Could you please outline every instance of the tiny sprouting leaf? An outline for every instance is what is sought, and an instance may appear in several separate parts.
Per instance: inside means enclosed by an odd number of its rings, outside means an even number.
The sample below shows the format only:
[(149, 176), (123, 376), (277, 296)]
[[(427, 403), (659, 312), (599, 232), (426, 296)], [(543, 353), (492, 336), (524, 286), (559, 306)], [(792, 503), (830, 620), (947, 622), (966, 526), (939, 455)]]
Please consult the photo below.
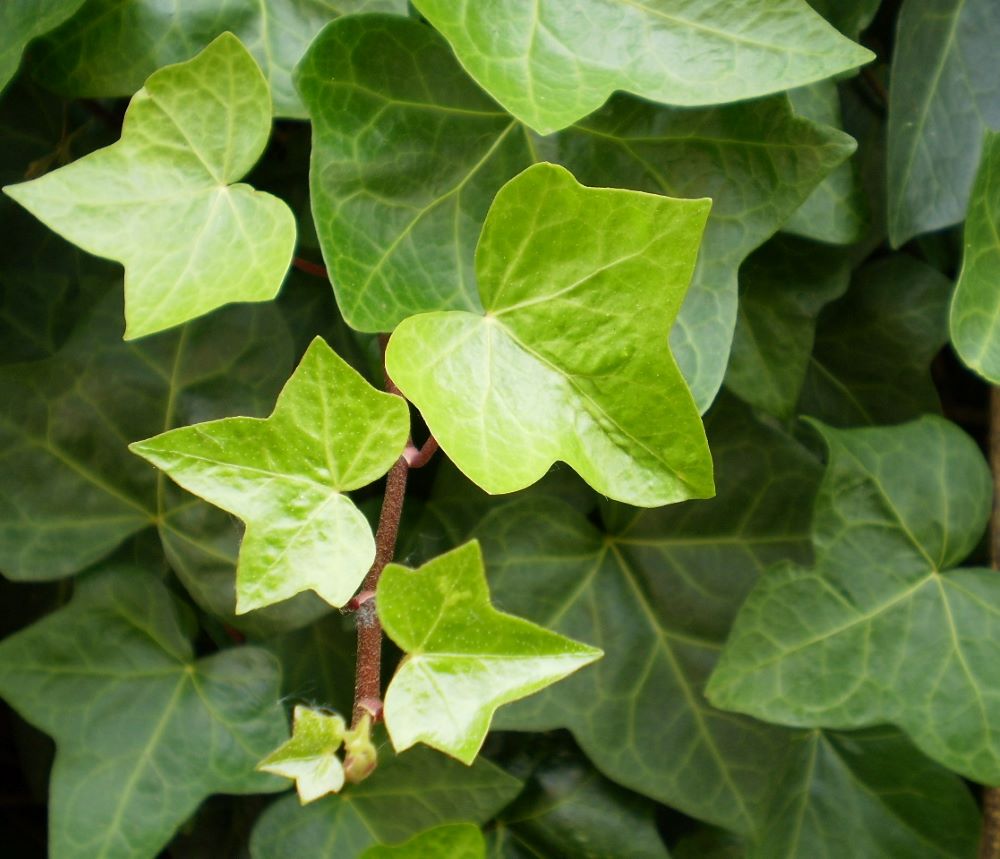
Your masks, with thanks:
[(301, 803), (306, 804), (330, 793), (338, 793), (344, 785), (345, 779), (343, 764), (337, 753), (343, 742), (347, 728), (343, 718), (339, 715), (297, 704), (294, 710), (292, 737), (258, 764), (257, 769), (294, 780)]
[(397, 565), (387, 566), (379, 582), (376, 599), (379, 617), (388, 636), (407, 654), (386, 690), (384, 720), (397, 753), (422, 742), (471, 765), (486, 737), (494, 711), (502, 705), (539, 691), (603, 656), (602, 650), (577, 642), (521, 618), (502, 613), (491, 606), (479, 544), (472, 541), (413, 570)]
[(282, 391), (270, 418), (233, 417), (179, 428), (131, 445), (130, 449), (163, 470), (181, 486), (241, 518), (247, 525), (237, 571), (237, 613), (281, 601), (310, 588), (332, 605), (340, 606), (349, 601), (375, 557), (375, 545), (367, 519), (344, 493), (364, 486), (384, 475), (404, 450), (409, 431), (407, 404), (399, 397), (375, 390), (319, 338), (315, 339)]

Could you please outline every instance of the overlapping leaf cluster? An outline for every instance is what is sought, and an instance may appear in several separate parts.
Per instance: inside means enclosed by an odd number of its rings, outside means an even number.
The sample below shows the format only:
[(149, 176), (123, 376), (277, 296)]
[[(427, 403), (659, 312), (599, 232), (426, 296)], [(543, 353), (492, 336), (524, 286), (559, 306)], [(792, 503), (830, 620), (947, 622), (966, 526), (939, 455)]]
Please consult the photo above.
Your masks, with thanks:
[[(0, 581), (2, 732), (19, 770), (2, 792), (46, 815), (1, 814), (11, 855), (92, 856), (412, 857), (972, 857), (981, 816), (969, 784), (1000, 785), (1000, 577), (981, 563), (992, 483), (973, 433), (986, 429), (978, 377), (1000, 384), (1000, 6), (990, 0), (628, 0), (175, 0), (12, 0), (0, 6)], [(410, 480), (396, 557), (370, 592), (357, 593), (373, 560), (382, 477), (431, 432), (442, 452)], [(385, 628), (384, 728), (352, 717), (355, 611)], [(366, 779), (349, 761), (376, 748), (379, 766)]]

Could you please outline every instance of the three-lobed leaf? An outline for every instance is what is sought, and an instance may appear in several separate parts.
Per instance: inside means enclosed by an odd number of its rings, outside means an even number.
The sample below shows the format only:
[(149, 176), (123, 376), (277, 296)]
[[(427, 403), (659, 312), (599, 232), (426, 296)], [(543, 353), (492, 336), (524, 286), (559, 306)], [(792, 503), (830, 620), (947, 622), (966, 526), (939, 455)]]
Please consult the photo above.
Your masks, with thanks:
[(384, 703), (385, 724), (397, 753), (421, 742), (471, 764), (484, 743), (495, 709), (546, 687), (603, 656), (599, 649), (574, 641), (526, 620), (497, 611), (491, 605), (479, 544), (473, 541), (414, 570), (393, 564), (385, 568), (377, 589), (377, 611), (386, 633), (406, 654), (389, 684)]
[(557, 459), (568, 463), (600, 493), (647, 507), (714, 493), (710, 457), (696, 406), (667, 347), (667, 336), (688, 285), (708, 209), (707, 201), (676, 200), (637, 192), (582, 187), (562, 168), (544, 163), (527, 169), (500, 190), (487, 217), (475, 258), (484, 313), (458, 311), (417, 315), (395, 329), (386, 352), (386, 370), (410, 401), (415, 403), (442, 448), (462, 471), (490, 493), (512, 492), (536, 482)]
[(344, 785), (345, 779), (344, 767), (337, 753), (344, 740), (347, 728), (343, 718), (336, 714), (299, 705), (294, 708), (292, 737), (257, 764), (257, 769), (294, 780), (299, 799), (304, 805), (330, 793), (338, 793)]
[(241, 518), (247, 525), (237, 572), (237, 612), (245, 612), (284, 600), (310, 587), (331, 605), (341, 606), (351, 598), (374, 559), (375, 547), (369, 522), (344, 493), (368, 484), (385, 474), (403, 451), (409, 432), (409, 413), (401, 397), (375, 390), (319, 338), (315, 339), (279, 396), (272, 415), (266, 419), (235, 417), (175, 429), (150, 439), (131, 444), (129, 448), (165, 471), (178, 484)]
[(269, 88), (255, 61), (235, 37), (224, 33), (192, 60), (154, 72), (129, 104), (120, 141), (32, 181), (6, 187), (4, 191), (53, 229), (88, 252), (119, 261), (125, 266), (126, 338), (136, 338), (178, 325), (230, 302), (270, 300), (277, 294), (292, 257), (296, 232), (294, 215), (282, 201), (238, 182), (261, 156), (271, 131)]

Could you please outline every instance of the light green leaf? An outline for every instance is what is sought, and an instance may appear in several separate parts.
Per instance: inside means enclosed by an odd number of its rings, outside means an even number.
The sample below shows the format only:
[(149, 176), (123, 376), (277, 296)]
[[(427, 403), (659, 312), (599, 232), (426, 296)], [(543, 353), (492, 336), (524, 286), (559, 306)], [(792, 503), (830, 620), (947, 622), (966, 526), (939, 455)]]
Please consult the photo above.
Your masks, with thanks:
[(649, 507), (713, 493), (711, 462), (696, 407), (664, 342), (689, 281), (708, 208), (708, 201), (684, 201), (627, 191), (582, 187), (564, 169), (545, 163), (531, 167), (500, 190), (487, 217), (475, 258), (485, 314), (456, 311), (413, 316), (394, 331), (386, 355), (387, 371), (406, 396), (415, 403), (443, 449), (461, 470), (490, 493), (512, 492), (539, 480), (556, 459), (567, 462), (599, 493)]
[(965, 254), (962, 267), (952, 300), (950, 319), (951, 338), (957, 352), (966, 364), (993, 383), (1000, 383), (1000, 245), (1000, 133), (988, 133), (984, 144), (982, 159), (972, 193), (965, 230)]
[(536, 731), (567, 727), (596, 766), (613, 780), (696, 817), (746, 833), (758, 826), (771, 777), (788, 744), (785, 731), (711, 708), (701, 691), (735, 614), (762, 569), (780, 558), (808, 558), (808, 514), (819, 471), (816, 461), (785, 434), (755, 421), (749, 409), (726, 397), (709, 416), (708, 428), (720, 480), (718, 497), (646, 512), (608, 504), (606, 529), (595, 528), (584, 516), (557, 502), (514, 501), (489, 516), (476, 531), (482, 537), (492, 592), (497, 604), (566, 635), (602, 646), (607, 653), (596, 665), (539, 694), (499, 711), (495, 728)]
[(947, 341), (946, 318), (951, 283), (942, 274), (911, 257), (897, 254), (877, 260), (860, 269), (847, 295), (822, 310), (818, 321), (813, 354), (805, 378), (798, 413), (811, 415), (831, 424), (841, 426), (901, 422), (928, 412), (940, 412), (939, 396), (929, 373), (930, 362)]
[(472, 824), (460, 823), (437, 827), (417, 835), (402, 844), (395, 846), (375, 845), (364, 852), (363, 859), (486, 859), (486, 846), (480, 829)]
[(849, 430), (818, 427), (829, 448), (829, 462), (816, 506), (813, 528), (816, 563), (812, 570), (788, 564), (770, 569), (744, 604), (707, 691), (714, 704), (783, 724), (843, 728), (888, 723), (900, 726), (926, 754), (976, 782), (1000, 784), (1000, 697), (1000, 665), (993, 650), (1000, 631), (1000, 578), (992, 570), (952, 569), (978, 542), (991, 510), (991, 474), (974, 442), (953, 424), (931, 416), (897, 427)]
[(396, 757), (383, 750), (379, 766), (367, 780), (341, 793), (303, 807), (293, 796), (277, 801), (266, 810), (253, 829), (250, 846), (253, 859), (359, 859), (370, 846), (378, 844), (397, 844), (436, 825), (461, 822), (485, 823), (518, 794), (522, 783), (482, 758), (468, 767), (428, 749), (416, 749)]
[(164, 586), (151, 575), (131, 568), (94, 574), (83, 579), (69, 605), (0, 643), (0, 693), (24, 718), (56, 739), (57, 753), (51, 780), (50, 852), (62, 859), (140, 859), (155, 856), (206, 796), (216, 792), (251, 793), (280, 789), (280, 781), (253, 771), (257, 761), (285, 737), (285, 722), (278, 700), (279, 669), (273, 657), (258, 648), (240, 647), (195, 660), (189, 637), (190, 624)]
[(525, 620), (498, 611), (491, 606), (479, 544), (471, 542), (413, 570), (392, 563), (383, 572), (377, 590), (377, 611), (386, 633), (406, 654), (390, 683), (384, 702), (385, 724), (397, 753), (422, 742), (471, 765), (483, 744), (496, 708), (541, 690), (601, 657), (601, 650), (573, 641)]
[(891, 73), (888, 137), (889, 236), (896, 247), (915, 235), (953, 225), (964, 218), (986, 128), (1000, 128), (1000, 76), (994, 50), (1000, 39), (1000, 7), (992, 0), (906, 0), (899, 13)]
[(344, 740), (347, 727), (341, 716), (297, 704), (294, 710), (292, 737), (258, 764), (258, 770), (294, 779), (299, 798), (303, 805), (312, 802), (330, 793), (338, 793), (344, 785), (345, 775), (343, 766), (337, 753)]
[(317, 337), (280, 394), (273, 413), (266, 419), (235, 417), (178, 428), (128, 447), (157, 466), (183, 487), (241, 518), (247, 525), (237, 572), (237, 613), (273, 604), (310, 588), (332, 605), (341, 606), (350, 599), (373, 561), (376, 547), (366, 518), (343, 493), (367, 485), (385, 474), (403, 451), (409, 432), (409, 413), (403, 398), (377, 391)]
[(126, 338), (135, 338), (169, 328), (233, 301), (264, 301), (275, 297), (289, 264), (295, 241), (295, 217), (282, 201), (237, 182), (257, 161), (267, 142), (271, 123), (267, 85), (255, 62), (235, 37), (225, 33), (191, 61), (156, 71), (131, 101), (119, 142), (31, 182), (5, 187), (5, 192), (56, 231), (88, 252), (122, 262), (126, 270)]
[(328, 22), (339, 15), (368, 12), (406, 13), (406, 0), (166, 0), (88, 0), (78, 15), (40, 44), (37, 73), (48, 87), (70, 97), (131, 96), (142, 84), (143, 80), (161, 66), (186, 61), (220, 34), (229, 30), (243, 42), (260, 66), (269, 85), (277, 117), (304, 117), (304, 109), (292, 85), (291, 72), (316, 34)]
[(884, 728), (858, 733), (811, 731), (794, 736), (787, 766), (777, 782), (766, 825), (746, 854), (747, 859), (840, 859), (845, 856), (926, 859), (934, 858), (967, 859), (975, 855), (979, 820), (978, 809), (966, 785), (958, 777), (928, 760), (896, 731)]
[(846, 291), (850, 277), (850, 260), (839, 250), (800, 240), (777, 237), (750, 257), (740, 270), (740, 304), (725, 385), (748, 403), (782, 418), (792, 417), (808, 370), (814, 343), (816, 320), (823, 307)]
[(23, 52), (29, 42), (61, 24), (79, 9), (85, 0), (6, 0), (0, 7), (0, 92), (4, 89), (16, 72)]
[(414, 0), (414, 5), (446, 36), (467, 72), (513, 114), (542, 135), (564, 128), (601, 106), (614, 90), (624, 90), (652, 100), (678, 105), (701, 105), (743, 100), (814, 82), (871, 61), (873, 54), (841, 36), (801, 0), (740, 0), (726, 4), (725, 11), (704, 0), (651, 0), (623, 3), (612, 0), (518, 0), (504, 4), (446, 0)]

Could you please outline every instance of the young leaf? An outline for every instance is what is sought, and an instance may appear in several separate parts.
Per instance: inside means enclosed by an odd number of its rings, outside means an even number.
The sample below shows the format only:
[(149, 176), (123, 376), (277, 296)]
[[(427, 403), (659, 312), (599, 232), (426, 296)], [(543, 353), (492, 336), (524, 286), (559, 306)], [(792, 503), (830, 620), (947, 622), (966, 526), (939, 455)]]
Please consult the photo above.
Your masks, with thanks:
[(4, 89), (16, 72), (23, 52), (28, 43), (62, 23), (79, 9), (85, 0), (9, 0), (0, 5), (0, 92)]
[(984, 143), (981, 164), (972, 192), (965, 232), (965, 254), (962, 267), (952, 300), (950, 319), (951, 338), (956, 350), (966, 364), (994, 384), (1000, 383), (1000, 295), (997, 288), (1000, 281), (1000, 133), (988, 133)]
[(468, 767), (428, 749), (414, 749), (399, 757), (383, 753), (379, 766), (367, 780), (336, 796), (330, 796), (304, 807), (293, 797), (278, 800), (267, 809), (254, 827), (250, 846), (253, 859), (359, 859), (370, 846), (378, 844), (397, 844), (433, 826), (466, 821), (479, 824), (487, 822), (519, 793), (522, 783), (482, 758)]
[(236, 182), (248, 172), (264, 150), (272, 121), (267, 84), (254, 60), (232, 34), (223, 34), (191, 61), (156, 71), (131, 101), (119, 142), (32, 181), (5, 187), (4, 191), (54, 230), (92, 254), (120, 261), (125, 267), (126, 339), (136, 338), (180, 324), (230, 302), (269, 300), (276, 295), (291, 259), (296, 234), (294, 216), (282, 201)]
[(159, 0), (89, 0), (77, 16), (40, 43), (37, 73), (47, 86), (71, 98), (130, 96), (152, 72), (164, 65), (186, 61), (221, 33), (231, 31), (243, 42), (265, 73), (277, 117), (304, 117), (304, 109), (292, 85), (291, 72), (316, 34), (329, 21), (339, 15), (369, 12), (406, 13), (406, 0), (216, 0), (210, 3), (174, 2), (166, 6)]
[(701, 105), (738, 101), (807, 84), (871, 61), (874, 55), (840, 35), (801, 0), (744, 0), (727, 4), (724, 13), (698, 0), (651, 0), (645, 3), (616, 4), (607, 0), (521, 0), (503, 5), (442, 0), (414, 0), (414, 5), (446, 36), (467, 72), (513, 114), (542, 135), (562, 129), (601, 106), (614, 90), (625, 90), (651, 100), (680, 105)]
[(491, 606), (478, 542), (471, 542), (414, 570), (396, 565), (386, 566), (377, 589), (377, 612), (387, 635), (407, 654), (394, 675), (385, 696), (384, 719), (394, 747), (399, 753), (420, 741), (471, 765), (486, 737), (495, 709), (544, 688), (602, 657), (602, 651), (564, 637), (525, 620), (498, 611)]
[(331, 793), (338, 793), (344, 785), (345, 779), (344, 769), (337, 752), (343, 742), (347, 727), (343, 719), (338, 715), (299, 705), (294, 708), (292, 737), (258, 764), (258, 770), (286, 777), (294, 780), (299, 799), (304, 805)]
[(374, 845), (364, 852), (361, 859), (486, 859), (486, 845), (481, 831), (477, 826), (467, 823), (459, 823), (437, 827), (419, 834), (405, 842), (396, 846)]
[(1000, 77), (993, 54), (1000, 37), (1000, 9), (994, 0), (905, 0), (899, 13), (891, 73), (888, 137), (889, 236), (897, 248), (913, 236), (957, 223), (964, 218), (986, 128), (1000, 128)]
[(56, 739), (57, 751), (51, 785), (50, 852), (66, 859), (154, 857), (206, 796), (216, 792), (251, 793), (281, 789), (280, 780), (254, 772), (256, 762), (286, 736), (285, 722), (278, 700), (279, 669), (275, 660), (262, 649), (241, 647), (196, 660), (189, 639), (189, 624), (164, 586), (150, 574), (132, 568), (93, 574), (83, 579), (69, 605), (0, 643), (0, 692), (24, 718)]
[(686, 291), (709, 206), (704, 200), (685, 201), (626, 191), (582, 187), (561, 167), (542, 163), (527, 170), (499, 191), (484, 225), (476, 255), (479, 289), (485, 313), (455, 312), (423, 314), (404, 321), (393, 334), (386, 355), (386, 369), (404, 394), (415, 403), (443, 449), (461, 470), (490, 493), (512, 492), (539, 480), (556, 459), (566, 461), (597, 491), (630, 503), (651, 506), (712, 494), (711, 460), (695, 404), (667, 348), (666, 338)]
[(241, 613), (281, 601), (310, 588), (333, 606), (343, 606), (353, 594), (375, 557), (375, 545), (367, 519), (343, 493), (366, 485), (384, 475), (403, 451), (409, 432), (409, 412), (401, 397), (377, 391), (317, 337), (282, 390), (272, 415), (265, 419), (235, 417), (179, 428), (128, 447), (169, 474), (181, 486), (241, 518), (247, 525), (237, 572), (237, 613)]
[(1000, 784), (1000, 704), (990, 692), (1000, 680), (992, 643), (1000, 633), (1000, 577), (990, 570), (951, 570), (977, 543), (990, 513), (991, 479), (977, 445), (959, 429), (941, 418), (928, 416), (912, 423), (886, 428), (837, 430), (817, 425), (829, 449), (829, 463), (817, 501), (813, 525), (816, 565), (811, 569), (785, 564), (768, 571), (744, 604), (707, 690), (715, 705), (789, 725), (843, 728), (892, 723), (902, 728), (926, 754), (976, 782)]

